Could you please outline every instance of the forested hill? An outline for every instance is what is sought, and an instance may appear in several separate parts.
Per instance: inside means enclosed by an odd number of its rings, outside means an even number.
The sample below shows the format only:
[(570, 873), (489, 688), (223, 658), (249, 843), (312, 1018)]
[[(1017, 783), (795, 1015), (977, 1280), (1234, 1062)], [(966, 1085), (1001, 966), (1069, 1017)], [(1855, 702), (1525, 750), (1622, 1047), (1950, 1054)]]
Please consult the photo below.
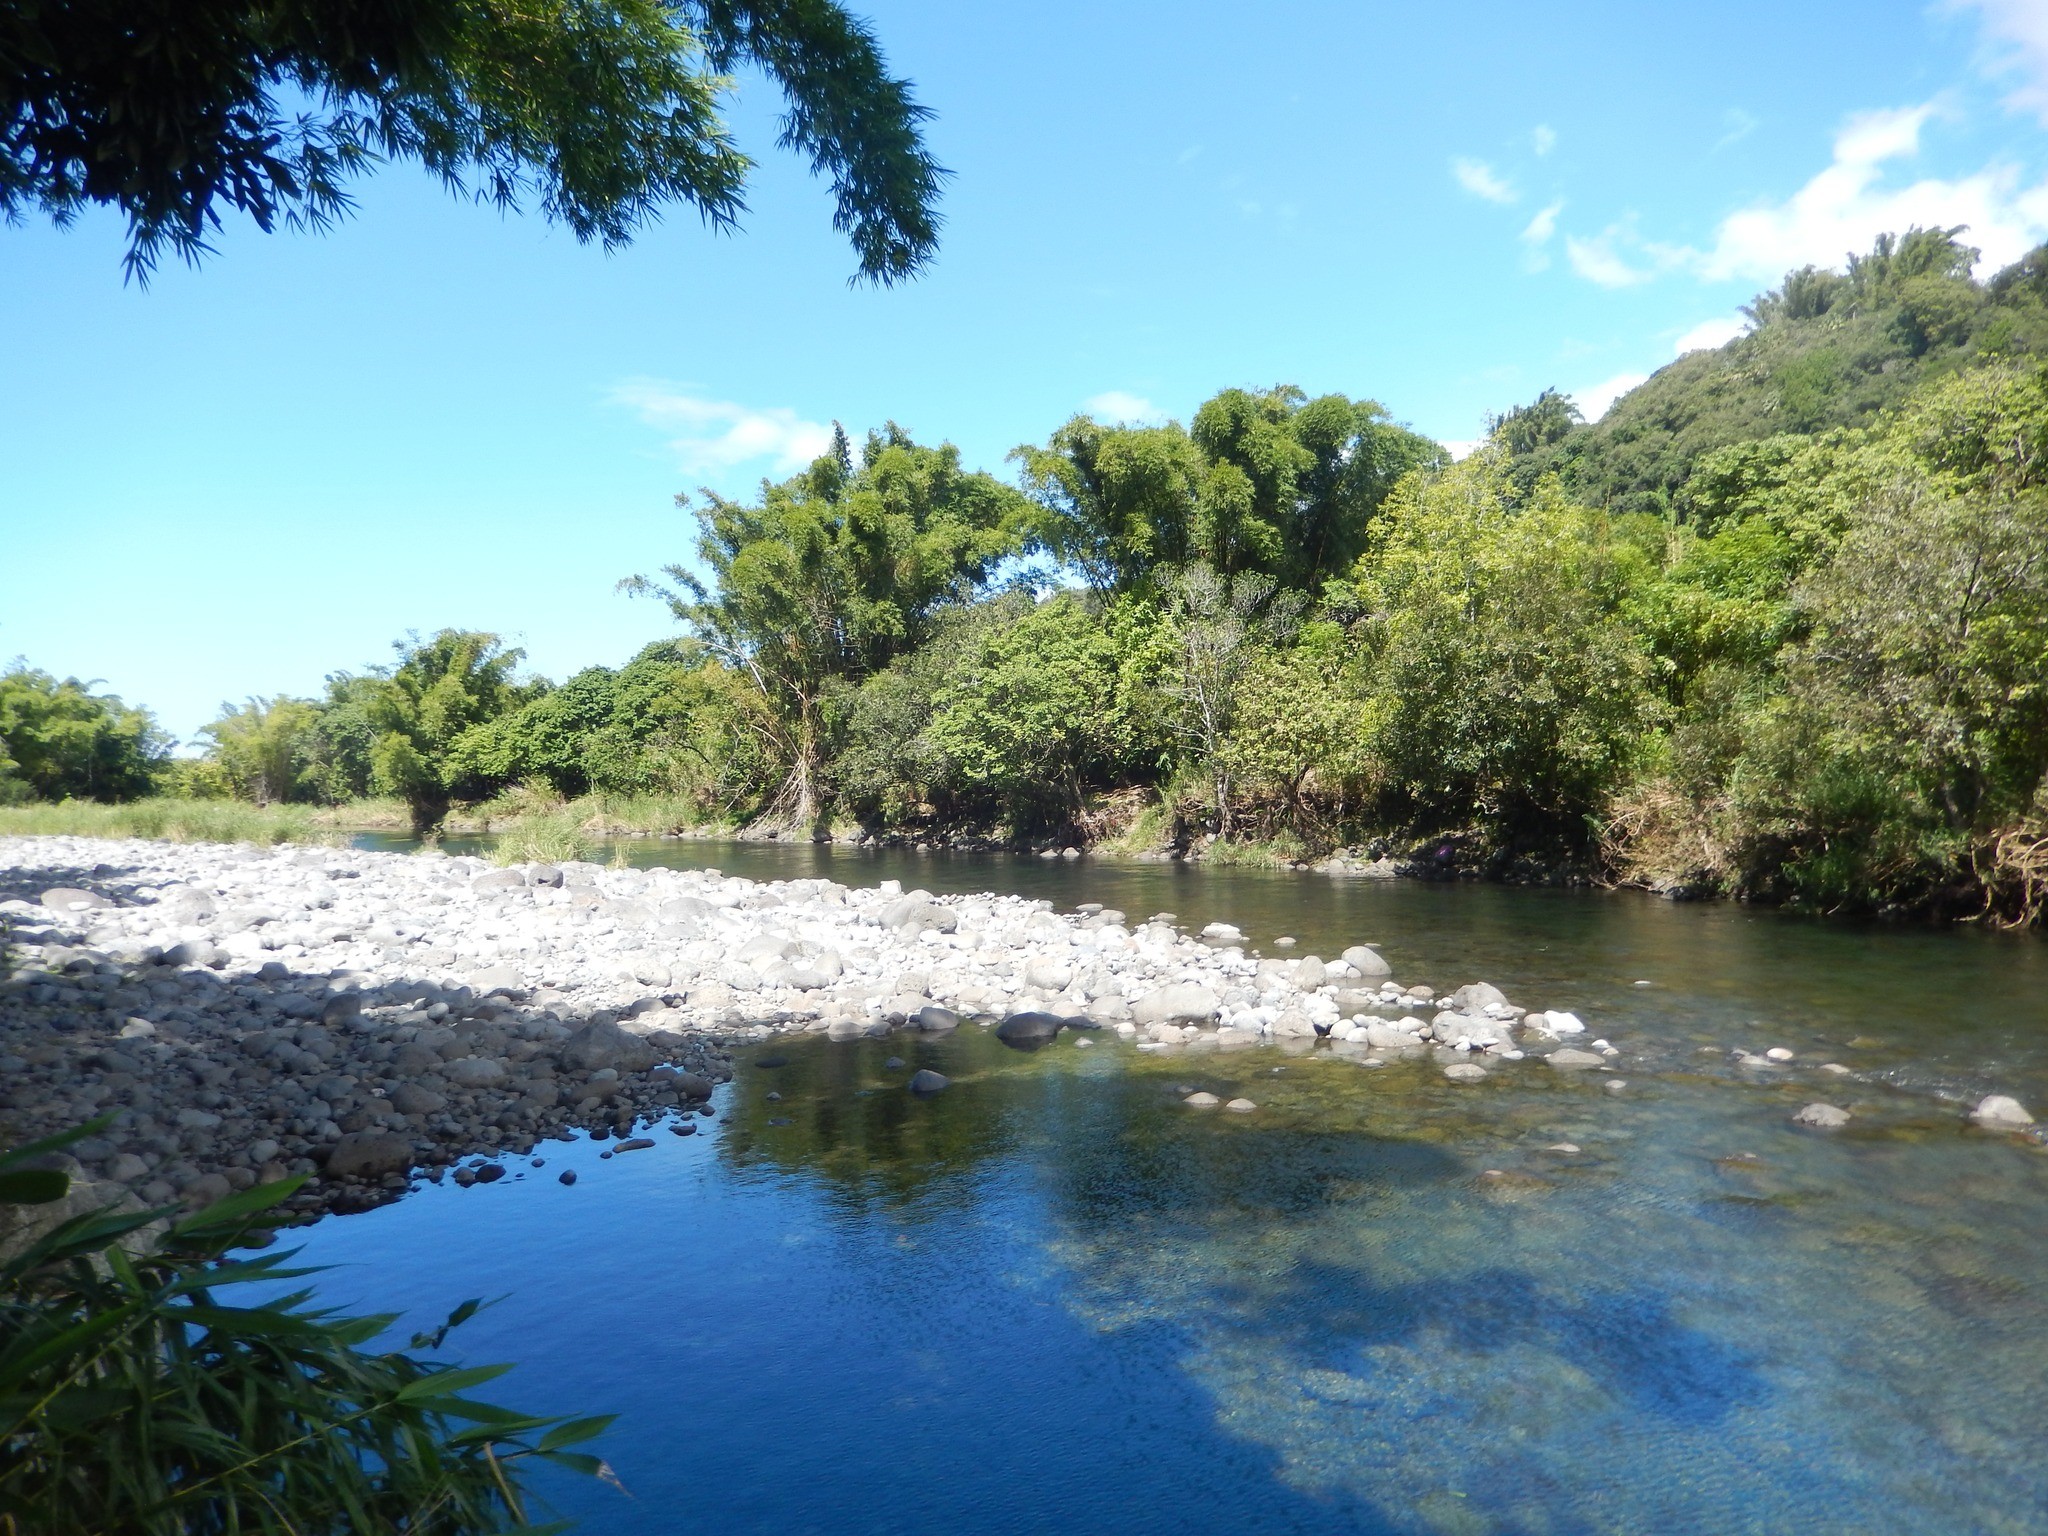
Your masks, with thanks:
[(1692, 515), (1686, 486), (1703, 455), (1734, 443), (1873, 423), (1926, 382), (1988, 360), (2048, 358), (2048, 245), (1979, 283), (1971, 274), (1978, 252), (1961, 243), (1959, 229), (1913, 229), (1901, 236), (1881, 236), (1871, 253), (1849, 256), (1844, 272), (1803, 267), (1745, 309), (1752, 329), (1720, 348), (1689, 352), (1619, 399), (1597, 423), (1578, 423), (1569, 401), (1551, 392), (1501, 419), (1499, 433), (1516, 454), (1515, 479), (1526, 485), (1555, 470), (1578, 501), (1613, 511)]

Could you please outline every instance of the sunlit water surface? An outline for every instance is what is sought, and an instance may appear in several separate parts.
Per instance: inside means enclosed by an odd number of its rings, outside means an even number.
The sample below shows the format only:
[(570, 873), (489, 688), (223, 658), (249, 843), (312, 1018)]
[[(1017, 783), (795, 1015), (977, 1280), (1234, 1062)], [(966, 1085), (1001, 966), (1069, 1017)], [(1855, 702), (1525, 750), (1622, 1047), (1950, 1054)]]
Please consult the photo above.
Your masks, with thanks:
[[(1287, 932), (1306, 954), (1377, 941), (1403, 978), (1446, 986), (1485, 977), (1529, 1005), (1574, 1008), (1622, 1049), (1623, 1092), (1528, 1061), (1461, 1088), (1427, 1060), (1368, 1069), (1328, 1052), (1140, 1053), (1108, 1034), (1020, 1056), (972, 1025), (943, 1040), (777, 1041), (746, 1058), (698, 1135), (603, 1159), (604, 1143), (552, 1144), (497, 1185), (428, 1187), (381, 1211), (326, 1220), (301, 1235), (326, 1299), (427, 1324), (468, 1296), (503, 1298), (454, 1337), (464, 1359), (520, 1361), (498, 1396), (553, 1413), (621, 1412), (602, 1447), (626, 1489), (550, 1477), (546, 1493), (589, 1531), (970, 1532), (2048, 1532), (2048, 1155), (2036, 1141), (1968, 1130), (1960, 1107), (1989, 1090), (2048, 1105), (2048, 964), (2038, 940), (1816, 922), (1733, 907), (1677, 907), (1640, 897), (1338, 881), (1296, 874), (886, 854), (804, 846), (624, 844), (633, 861), (986, 891), (1238, 922), (1262, 949)], [(1818, 1098), (1855, 1113), (1844, 1133), (1798, 1131), (1790, 1114)], [(1786, 1045), (1798, 1059), (1771, 1074), (1731, 1066), (1730, 1048)], [(1192, 1111), (1178, 1101), (1194, 1087), (1256, 1100), (1252, 1115)], [(954, 1079), (927, 1101), (902, 1086), (923, 1065)]]

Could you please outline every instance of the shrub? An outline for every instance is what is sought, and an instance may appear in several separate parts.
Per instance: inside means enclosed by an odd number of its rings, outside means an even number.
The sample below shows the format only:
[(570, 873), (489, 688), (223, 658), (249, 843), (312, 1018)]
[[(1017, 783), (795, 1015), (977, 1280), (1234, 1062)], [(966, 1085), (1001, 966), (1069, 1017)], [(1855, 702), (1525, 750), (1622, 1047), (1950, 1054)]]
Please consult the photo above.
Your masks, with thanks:
[[(290, 1266), (295, 1252), (247, 1253), (266, 1214), (298, 1186), (290, 1180), (250, 1189), (190, 1216), (138, 1210), (85, 1212), (57, 1223), (0, 1266), (0, 1527), (42, 1536), (187, 1536), (194, 1532), (241, 1532), (256, 1536), (531, 1532), (520, 1473), (535, 1460), (608, 1476), (598, 1459), (569, 1449), (604, 1430), (608, 1417), (563, 1421), (533, 1417), (464, 1396), (508, 1367), (457, 1368), (370, 1346), (395, 1320), (387, 1316), (347, 1318), (313, 1307), (306, 1289), (275, 1295), (282, 1284), (315, 1272)], [(83, 1132), (0, 1154), (0, 1205), (51, 1205), (71, 1195), (66, 1173), (34, 1164)], [(411, 1349), (430, 1350), (478, 1309), (471, 1301)], [(253, 1286), (271, 1299), (237, 1302)]]

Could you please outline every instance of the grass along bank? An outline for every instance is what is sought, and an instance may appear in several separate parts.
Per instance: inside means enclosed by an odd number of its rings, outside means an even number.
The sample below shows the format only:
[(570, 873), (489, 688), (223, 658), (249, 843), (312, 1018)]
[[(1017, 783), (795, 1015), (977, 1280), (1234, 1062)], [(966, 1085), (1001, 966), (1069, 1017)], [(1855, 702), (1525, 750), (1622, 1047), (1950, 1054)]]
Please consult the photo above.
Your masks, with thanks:
[[(393, 799), (363, 799), (328, 807), (299, 804), (256, 805), (227, 799), (158, 796), (112, 805), (80, 800), (0, 806), (0, 836), (48, 835), (146, 839), (176, 842), (338, 845), (354, 832), (406, 830), (409, 824), (405, 804)], [(490, 801), (454, 810), (445, 823), (447, 833), (465, 835), (496, 834), (501, 840), (500, 858), (510, 862), (555, 861), (580, 857), (590, 843), (622, 837), (659, 835), (683, 830), (703, 821), (687, 803), (672, 798), (590, 795), (571, 801), (519, 789)]]
[(257, 806), (236, 801), (156, 797), (115, 805), (78, 801), (0, 807), (0, 836), (67, 835), (113, 839), (138, 838), (175, 842), (255, 843), (261, 845), (287, 843), (334, 844), (356, 825), (340, 819), (340, 810), (296, 805)]

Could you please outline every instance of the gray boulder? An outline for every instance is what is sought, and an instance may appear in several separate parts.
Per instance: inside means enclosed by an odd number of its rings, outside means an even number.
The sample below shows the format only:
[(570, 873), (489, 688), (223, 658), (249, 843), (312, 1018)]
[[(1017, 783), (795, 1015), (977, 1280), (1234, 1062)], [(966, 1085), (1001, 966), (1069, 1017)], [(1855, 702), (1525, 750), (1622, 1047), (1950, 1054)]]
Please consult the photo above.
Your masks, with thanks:
[(1997, 1129), (2018, 1129), (2034, 1124), (2034, 1118), (2016, 1099), (2001, 1095), (1993, 1095), (1982, 1098), (1969, 1117), (1980, 1126)]
[(424, 1115), (434, 1113), (446, 1107), (447, 1099), (444, 1095), (415, 1083), (401, 1083), (390, 1091), (389, 1099), (397, 1113), (408, 1115)]
[(505, 1062), (494, 1058), (473, 1056), (458, 1059), (446, 1064), (442, 1070), (447, 1079), (462, 1088), (473, 1089), (494, 1086), (504, 1081), (509, 1074)]
[(1341, 958), (1364, 978), (1371, 979), (1391, 977), (1391, 966), (1370, 946), (1358, 945), (1345, 949)]
[(910, 1079), (908, 1085), (911, 1092), (921, 1095), (933, 1094), (942, 1090), (949, 1086), (949, 1078), (931, 1069), (919, 1069)]
[(958, 919), (952, 909), (935, 901), (911, 895), (888, 904), (876, 915), (882, 925), (900, 932), (914, 934), (929, 930), (947, 933), (957, 931)]
[(91, 892), (76, 888), (52, 887), (40, 893), (40, 902), (45, 908), (60, 912), (84, 911), (111, 907), (113, 903)]
[(1048, 995), (1056, 995), (1064, 990), (1073, 979), (1074, 970), (1071, 964), (1046, 957), (1038, 957), (1029, 962), (1024, 969), (1023, 978), (1025, 985), (1035, 991)]
[(1817, 1129), (1836, 1129), (1849, 1123), (1851, 1116), (1847, 1111), (1827, 1103), (1813, 1103), (1804, 1107), (1792, 1117), (1794, 1124)]
[(1220, 998), (1212, 989), (1197, 983), (1174, 983), (1154, 990), (1133, 1000), (1130, 1010), (1131, 1021), (1141, 1025), (1164, 1023), (1205, 1023), (1214, 1018), (1221, 1006)]
[(564, 1041), (560, 1053), (563, 1064), (573, 1069), (592, 1071), (610, 1068), (623, 1073), (643, 1071), (655, 1065), (659, 1058), (654, 1047), (610, 1021), (593, 1020)]
[(500, 994), (517, 1001), (529, 995), (526, 980), (518, 971), (507, 965), (494, 965), (474, 972), (468, 977), (468, 983), (479, 998)]
[(909, 1020), (913, 1027), (921, 1032), (942, 1033), (956, 1029), (960, 1023), (959, 1015), (952, 1009), (936, 1004), (931, 1004), (919, 1009)]
[(1596, 1053), (1567, 1047), (1551, 1052), (1546, 1058), (1553, 1067), (1568, 1070), (1580, 1070), (1604, 1065), (1604, 1058)]
[(1458, 988), (1451, 1000), (1457, 1011), (1463, 1013), (1479, 1013), (1489, 1006), (1506, 1006), (1506, 996), (1496, 987), (1486, 982), (1476, 982)]
[(412, 1161), (413, 1147), (407, 1137), (392, 1132), (360, 1131), (343, 1134), (333, 1145), (325, 1166), (326, 1173), (331, 1176), (377, 1177), (390, 1173), (407, 1171)]

